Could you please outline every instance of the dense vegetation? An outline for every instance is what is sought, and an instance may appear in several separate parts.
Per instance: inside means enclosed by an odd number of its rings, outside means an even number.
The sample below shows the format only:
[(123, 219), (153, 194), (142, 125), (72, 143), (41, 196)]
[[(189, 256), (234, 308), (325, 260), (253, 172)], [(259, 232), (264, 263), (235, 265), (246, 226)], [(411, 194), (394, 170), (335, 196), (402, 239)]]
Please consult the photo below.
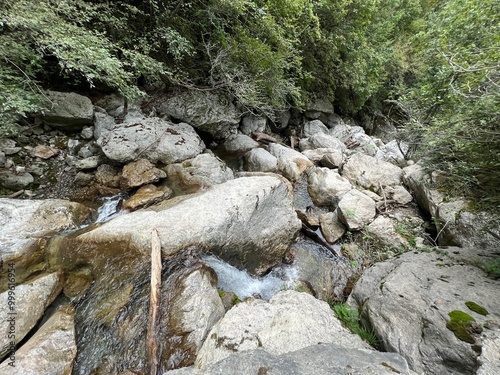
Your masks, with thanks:
[(231, 92), (243, 105), (270, 116), (277, 108), (302, 107), (314, 96), (326, 97), (334, 102), (336, 111), (344, 115), (367, 114), (385, 116), (410, 130), (408, 140), (434, 164), (446, 172), (448, 186), (496, 205), (500, 200), (496, 185), (500, 177), (499, 83), (500, 39), (500, 3), (496, 0), (149, 0), (126, 0), (118, 2), (103, 0), (5, 0), (0, 3), (0, 130), (4, 134), (13, 131), (23, 115), (41, 109), (44, 104), (43, 90), (64, 82), (67, 88), (116, 91), (130, 98), (141, 94), (136, 85), (138, 77), (146, 77), (150, 84), (212, 87)]

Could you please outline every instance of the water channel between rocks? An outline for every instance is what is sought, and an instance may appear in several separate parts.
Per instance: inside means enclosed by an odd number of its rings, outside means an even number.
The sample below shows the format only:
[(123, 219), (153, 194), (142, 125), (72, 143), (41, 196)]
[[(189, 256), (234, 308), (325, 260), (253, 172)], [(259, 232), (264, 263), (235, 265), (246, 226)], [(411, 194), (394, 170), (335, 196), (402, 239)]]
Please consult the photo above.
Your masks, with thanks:
[[(130, 213), (120, 208), (124, 195), (103, 198), (94, 223), (84, 225), (77, 229), (63, 232), (50, 239), (48, 247), (55, 243), (56, 247), (69, 249), (55, 255), (49, 251), (47, 262), (49, 269), (63, 269), (66, 275), (65, 293), (58, 298), (47, 312), (54, 310), (58, 305), (72, 303), (75, 307), (75, 326), (78, 351), (72, 374), (110, 374), (131, 369), (142, 370), (147, 368), (146, 342), (150, 285), (150, 271), (149, 254), (140, 253), (125, 239), (108, 243), (105, 247), (73, 242), (78, 236), (87, 233), (109, 221)], [(307, 238), (299, 237), (289, 250), (287, 261), (277, 265), (264, 276), (257, 277), (244, 270), (235, 267), (212, 254), (189, 248), (174, 256), (163, 260), (162, 293), (161, 299), (163, 308), (160, 318), (159, 337), (163, 338), (162, 355), (163, 370), (175, 368), (186, 364), (193, 359), (189, 349), (183, 349), (186, 332), (177, 332), (178, 319), (170, 309), (170, 305), (175, 304), (184, 283), (191, 273), (195, 271), (210, 278), (210, 273), (217, 275), (217, 288), (222, 291), (235, 293), (239, 300), (251, 297), (268, 300), (281, 290), (304, 288), (320, 298), (327, 299), (334, 295), (342, 295), (351, 271), (345, 259), (335, 256), (332, 251)], [(316, 209), (307, 193), (306, 184), (302, 183), (297, 187), (295, 205), (302, 209)], [(71, 250), (77, 247), (77, 253)]]

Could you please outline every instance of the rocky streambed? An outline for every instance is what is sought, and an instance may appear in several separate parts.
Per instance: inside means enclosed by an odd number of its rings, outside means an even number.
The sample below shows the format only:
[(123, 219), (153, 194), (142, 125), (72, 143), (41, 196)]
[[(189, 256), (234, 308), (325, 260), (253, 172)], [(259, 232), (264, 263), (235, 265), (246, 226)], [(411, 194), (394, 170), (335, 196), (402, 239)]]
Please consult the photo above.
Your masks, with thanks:
[[(405, 160), (406, 145), (381, 132), (378, 138), (366, 134), (364, 128), (335, 115), (328, 101), (313, 102), (304, 114), (282, 117), (272, 126), (283, 133), (271, 134), (266, 118), (245, 114), (222, 94), (189, 91), (171, 98), (159, 98), (145, 106), (131, 104), (123, 117), (123, 100), (113, 96), (94, 102), (75, 94), (51, 93), (57, 105), (17, 139), (3, 140), (1, 183), (7, 198), (0, 198), (1, 305), (0, 374), (150, 374), (148, 333), (152, 237), (158, 232), (162, 256), (161, 297), (157, 331), (159, 373), (178, 374), (422, 374), (497, 374), (500, 370), (500, 283), (483, 270), (498, 257), (497, 229), (487, 215), (469, 211), (466, 201), (452, 200), (431, 187), (439, 173), (428, 175), (419, 164)], [(363, 324), (376, 335), (380, 344), (375, 349), (340, 323), (329, 305), (347, 301), (358, 311)]]

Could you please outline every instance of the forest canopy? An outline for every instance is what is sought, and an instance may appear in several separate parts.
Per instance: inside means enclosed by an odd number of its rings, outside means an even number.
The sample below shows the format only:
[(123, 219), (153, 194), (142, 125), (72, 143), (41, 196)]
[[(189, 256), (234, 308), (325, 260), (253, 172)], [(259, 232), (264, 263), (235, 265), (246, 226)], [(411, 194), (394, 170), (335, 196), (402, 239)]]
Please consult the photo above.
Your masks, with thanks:
[(14, 132), (19, 119), (43, 108), (43, 91), (63, 82), (69, 88), (80, 90), (114, 91), (131, 99), (143, 94), (137, 87), (137, 79), (144, 76), (152, 84), (159, 84), (217, 88), (229, 92), (242, 104), (271, 117), (275, 109), (302, 108), (312, 97), (330, 98), (339, 114), (351, 116), (362, 113), (383, 115), (409, 129), (408, 141), (414, 144), (418, 152), (447, 173), (450, 186), (465, 194), (472, 194), (498, 205), (498, 194), (493, 194), (500, 177), (500, 137), (499, 120), (500, 2), (495, 0), (145, 0), (108, 1), (104, 0), (4, 0), (0, 5), (0, 132), (4, 135)]

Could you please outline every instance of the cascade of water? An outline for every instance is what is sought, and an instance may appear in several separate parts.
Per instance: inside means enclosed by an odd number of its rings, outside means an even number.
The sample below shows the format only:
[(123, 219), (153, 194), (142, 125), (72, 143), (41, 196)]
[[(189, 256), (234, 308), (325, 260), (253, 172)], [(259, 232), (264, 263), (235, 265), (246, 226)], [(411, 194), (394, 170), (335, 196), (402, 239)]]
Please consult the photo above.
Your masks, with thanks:
[(295, 287), (298, 277), (298, 272), (296, 268), (291, 266), (276, 267), (267, 275), (263, 277), (257, 277), (250, 275), (247, 271), (238, 269), (232, 266), (220, 259), (214, 256), (205, 256), (203, 259), (207, 265), (213, 269), (218, 276), (218, 288), (228, 292), (233, 292), (241, 299), (258, 295), (262, 299), (268, 300), (282, 289), (291, 288)]
[(121, 195), (117, 195), (110, 197), (103, 197), (103, 203), (98, 209), (98, 217), (95, 223), (99, 223), (107, 221), (121, 214), (121, 212), (119, 209), (124, 196)]

